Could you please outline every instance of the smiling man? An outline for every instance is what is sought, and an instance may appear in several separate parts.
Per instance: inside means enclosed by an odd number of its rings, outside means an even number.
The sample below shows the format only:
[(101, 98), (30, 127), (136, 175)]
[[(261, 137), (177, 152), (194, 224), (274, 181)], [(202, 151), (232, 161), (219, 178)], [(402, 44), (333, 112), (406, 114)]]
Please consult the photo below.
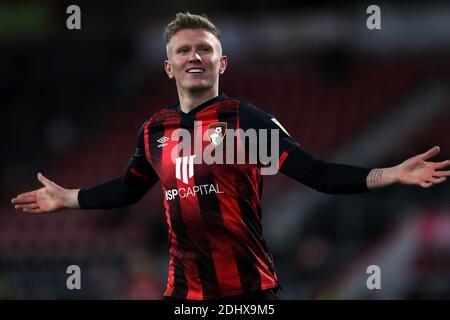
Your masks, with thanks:
[[(170, 259), (167, 288), (163, 296), (168, 299), (277, 299), (279, 284), (272, 256), (263, 237), (261, 204), (262, 186), (261, 171), (269, 164), (251, 153), (253, 143), (259, 149), (271, 150), (271, 156), (276, 159), (276, 166), (283, 173), (320, 192), (339, 194), (357, 193), (397, 183), (420, 186), (426, 188), (445, 181), (450, 172), (442, 170), (449, 165), (450, 161), (433, 163), (426, 160), (439, 153), (439, 147), (434, 147), (422, 154), (413, 157), (394, 167), (370, 169), (323, 161), (300, 146), (273, 116), (257, 108), (247, 101), (219, 94), (219, 78), (227, 68), (227, 57), (222, 54), (219, 30), (206, 17), (188, 13), (178, 13), (165, 29), (167, 60), (163, 63), (167, 75), (176, 82), (179, 103), (161, 109), (143, 124), (138, 136), (137, 147), (123, 176), (92, 187), (72, 190), (62, 188), (39, 173), (38, 178), (44, 187), (20, 195), (12, 200), (15, 208), (27, 213), (52, 212), (66, 208), (101, 209), (117, 208), (135, 203), (159, 180), (163, 191), (169, 237), (169, 251)], [(244, 154), (249, 160), (245, 163), (206, 164), (198, 154), (188, 152), (180, 147), (179, 130), (192, 135), (191, 144), (197, 137), (201, 140), (199, 153), (212, 148), (225, 154)], [(256, 134), (256, 140), (246, 140), (248, 131)], [(276, 133), (265, 138), (260, 135), (266, 130)], [(238, 131), (242, 134), (228, 135), (229, 130)], [(230, 140), (236, 142), (228, 147)]]
[(165, 31), (165, 36), (168, 60), (164, 62), (165, 70), (170, 79), (175, 79), (182, 112), (187, 113), (202, 103), (215, 97), (217, 97), (219, 88), (219, 75), (224, 74), (227, 64), (227, 57), (222, 55), (222, 49), (219, 37), (219, 32), (214, 25), (204, 18), (191, 15), (185, 17), (190, 17), (195, 24), (204, 26), (205, 29), (200, 28), (190, 29), (179, 29), (184, 26), (180, 22), (183, 16), (179, 14), (178, 19), (169, 24)]

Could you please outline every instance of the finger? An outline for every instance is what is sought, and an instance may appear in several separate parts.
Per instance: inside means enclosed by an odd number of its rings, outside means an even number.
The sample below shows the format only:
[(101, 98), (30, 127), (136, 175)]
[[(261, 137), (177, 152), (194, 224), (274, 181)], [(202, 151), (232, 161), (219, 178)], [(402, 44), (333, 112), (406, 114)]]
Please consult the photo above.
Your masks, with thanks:
[(440, 148), (437, 146), (435, 146), (424, 153), (420, 155), (420, 157), (422, 160), (426, 160), (431, 158), (435, 156), (440, 152)]
[(450, 160), (445, 160), (447, 161), (437, 162), (435, 164), (435, 169), (443, 169), (449, 166), (450, 166)]
[(445, 170), (447, 171), (435, 171), (435, 174), (434, 172), (433, 176), (438, 177), (445, 177), (450, 176), (450, 170)]
[(45, 186), (47, 187), (48, 186), (52, 184), (52, 181), (48, 179), (39, 172), (37, 175), (38, 180)]
[(448, 179), (445, 177), (442, 177), (438, 178), (433, 178), (432, 182), (435, 184), (438, 184), (446, 181)]
[(34, 190), (32, 191), (20, 194), (15, 198), (13, 199), (19, 199), (31, 196), (36, 196), (37, 190)]
[(24, 207), (23, 212), (28, 213), (44, 213), (44, 211), (43, 210), (38, 208), (34, 209), (31, 209), (25, 208)]
[(12, 204), (16, 205), (17, 204), (25, 204), (29, 203), (36, 202), (37, 199), (36, 196), (30, 196), (26, 197), (20, 198), (15, 198), (11, 200)]
[(420, 183), (420, 186), (424, 188), (428, 188), (434, 185), (433, 184), (433, 183), (428, 181), (426, 182), (424, 182)]
[(29, 204), (25, 204), (17, 205), (16, 204), (15, 209), (38, 209), (39, 207), (37, 203), (33, 203)]

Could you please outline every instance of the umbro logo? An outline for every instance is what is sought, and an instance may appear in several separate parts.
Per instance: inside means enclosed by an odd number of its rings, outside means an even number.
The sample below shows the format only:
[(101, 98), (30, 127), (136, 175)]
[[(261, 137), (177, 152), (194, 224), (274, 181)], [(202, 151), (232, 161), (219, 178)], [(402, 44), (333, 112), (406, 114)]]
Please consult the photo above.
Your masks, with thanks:
[(161, 138), (157, 140), (157, 142), (162, 143), (164, 143), (170, 140), (171, 139), (165, 136), (164, 136), (162, 137)]
[(156, 141), (160, 144), (158, 144), (158, 148), (164, 147), (167, 146), (167, 143), (165, 143), (171, 139), (165, 136), (164, 136), (160, 138)]

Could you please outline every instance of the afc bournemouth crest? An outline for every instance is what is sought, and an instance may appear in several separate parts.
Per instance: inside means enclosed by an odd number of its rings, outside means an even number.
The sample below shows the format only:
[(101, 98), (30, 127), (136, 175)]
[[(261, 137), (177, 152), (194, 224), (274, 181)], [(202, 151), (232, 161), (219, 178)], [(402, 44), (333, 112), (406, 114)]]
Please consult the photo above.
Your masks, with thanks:
[(208, 127), (208, 136), (211, 143), (215, 146), (219, 145), (222, 141), (224, 138), (226, 131), (227, 127), (227, 123), (225, 122), (218, 122), (216, 123), (210, 124)]

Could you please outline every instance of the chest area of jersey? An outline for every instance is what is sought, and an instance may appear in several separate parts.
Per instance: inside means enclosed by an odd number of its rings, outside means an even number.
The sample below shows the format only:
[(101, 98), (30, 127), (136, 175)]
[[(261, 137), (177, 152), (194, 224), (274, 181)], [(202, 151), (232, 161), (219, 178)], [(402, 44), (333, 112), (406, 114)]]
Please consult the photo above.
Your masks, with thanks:
[(232, 170), (241, 147), (237, 132), (239, 128), (238, 111), (237, 106), (232, 105), (226, 107), (205, 109), (194, 115), (182, 116), (175, 111), (156, 119), (148, 128), (146, 138), (149, 151), (148, 156), (161, 181), (166, 187), (170, 188), (180, 184), (189, 185), (209, 184), (220, 169), (223, 173)]

